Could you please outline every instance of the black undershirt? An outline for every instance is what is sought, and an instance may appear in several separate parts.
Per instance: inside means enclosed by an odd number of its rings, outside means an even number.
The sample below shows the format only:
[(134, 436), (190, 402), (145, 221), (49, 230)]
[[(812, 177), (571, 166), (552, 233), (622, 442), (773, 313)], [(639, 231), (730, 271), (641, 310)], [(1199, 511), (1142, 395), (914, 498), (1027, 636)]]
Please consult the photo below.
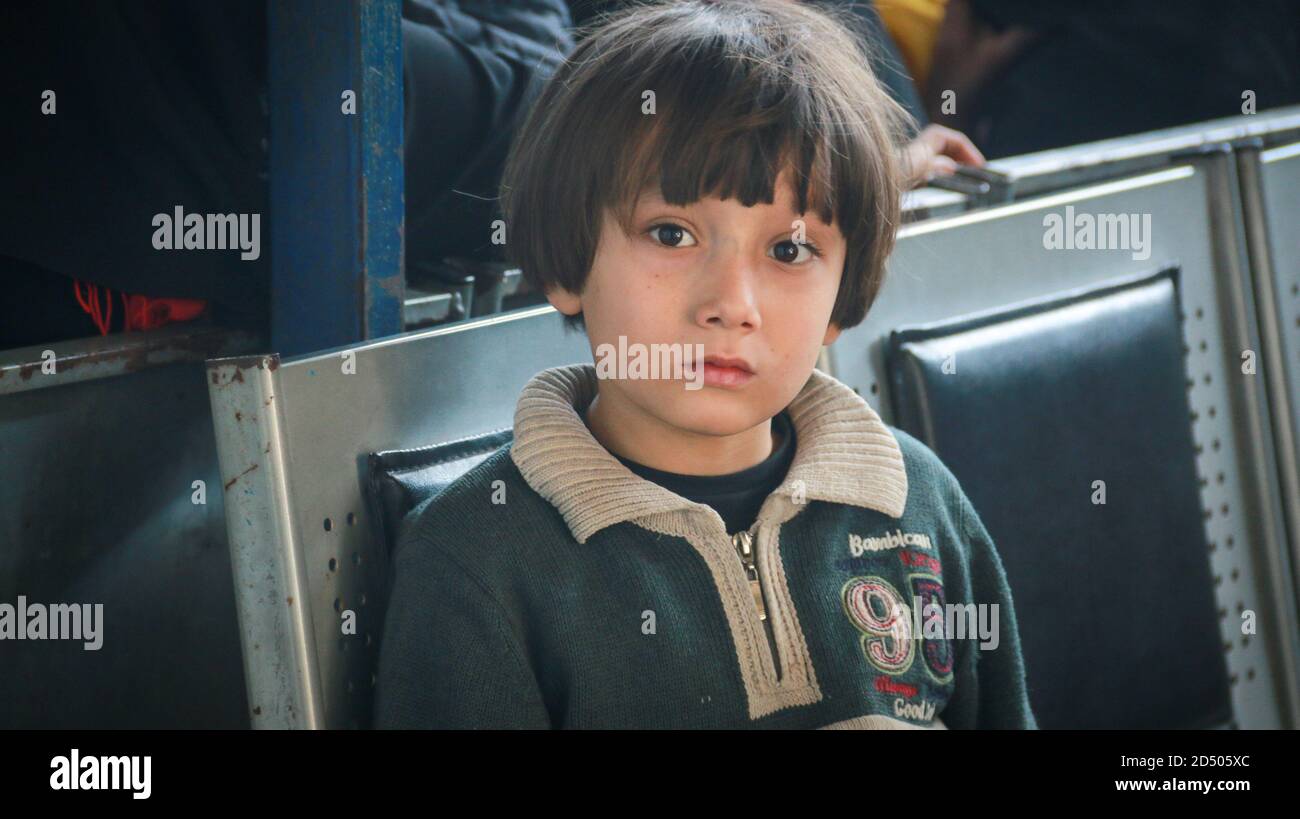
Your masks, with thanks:
[(635, 474), (691, 501), (707, 505), (716, 510), (723, 520), (728, 534), (746, 530), (752, 525), (763, 502), (785, 479), (796, 449), (795, 432), (787, 413), (783, 411), (772, 419), (772, 427), (779, 439), (770, 456), (758, 464), (735, 473), (715, 476), (685, 475), (654, 469), (615, 455), (626, 466)]

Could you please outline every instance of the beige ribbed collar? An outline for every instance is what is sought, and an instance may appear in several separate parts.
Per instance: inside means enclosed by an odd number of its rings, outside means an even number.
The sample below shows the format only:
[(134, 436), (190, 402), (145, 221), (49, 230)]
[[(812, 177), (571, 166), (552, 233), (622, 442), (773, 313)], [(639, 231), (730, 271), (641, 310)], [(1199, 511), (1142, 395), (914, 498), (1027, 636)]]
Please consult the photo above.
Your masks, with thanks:
[[(579, 544), (609, 525), (667, 513), (717, 515), (709, 510), (633, 473), (595, 440), (580, 415), (597, 395), (597, 378), (592, 363), (550, 368), (532, 377), (521, 393), (515, 413), (512, 458), (529, 485), (558, 509)], [(895, 518), (902, 516), (909, 487), (899, 444), (875, 411), (853, 390), (825, 373), (813, 369), (810, 379), (787, 408), (796, 432), (796, 452), (785, 481), (773, 494), (793, 495), (801, 486), (804, 498), (870, 508)]]

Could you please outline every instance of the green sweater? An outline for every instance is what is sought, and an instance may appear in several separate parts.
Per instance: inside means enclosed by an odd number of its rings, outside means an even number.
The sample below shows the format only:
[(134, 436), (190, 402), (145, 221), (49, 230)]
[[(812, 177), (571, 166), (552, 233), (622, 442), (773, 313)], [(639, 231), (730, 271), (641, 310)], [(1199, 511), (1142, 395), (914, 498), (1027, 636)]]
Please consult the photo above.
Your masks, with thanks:
[[(926, 445), (884, 423), (861, 396), (817, 370), (789, 407), (799, 445), (785, 482), (767, 498), (748, 536), (729, 537), (717, 512), (634, 475), (593, 438), (579, 415), (597, 393), (594, 367), (577, 365), (540, 372), (522, 391), (515, 416), (515, 439), (411, 514), (396, 552), (377, 680), (374, 724), (383, 728), (1034, 728), (1010, 590), (991, 537), (953, 476)], [(966, 626), (965, 633), (946, 630), (937, 611)]]

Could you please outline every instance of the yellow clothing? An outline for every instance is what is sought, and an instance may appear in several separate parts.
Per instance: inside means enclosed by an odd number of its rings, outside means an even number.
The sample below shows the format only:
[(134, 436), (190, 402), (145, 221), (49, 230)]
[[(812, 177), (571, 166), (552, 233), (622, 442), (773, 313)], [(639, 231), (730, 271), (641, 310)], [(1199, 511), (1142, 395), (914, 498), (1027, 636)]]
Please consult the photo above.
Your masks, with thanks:
[(947, 0), (876, 0), (875, 4), (884, 25), (897, 46), (917, 88), (924, 92), (929, 76), (937, 34), (946, 9)]

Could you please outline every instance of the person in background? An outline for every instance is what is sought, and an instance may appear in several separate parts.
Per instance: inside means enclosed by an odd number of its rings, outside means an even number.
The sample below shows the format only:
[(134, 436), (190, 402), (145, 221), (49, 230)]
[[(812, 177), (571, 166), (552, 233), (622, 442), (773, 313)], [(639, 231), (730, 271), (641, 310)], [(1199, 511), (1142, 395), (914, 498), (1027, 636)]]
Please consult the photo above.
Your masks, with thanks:
[(0, 300), (0, 350), (125, 330), (145, 330), (206, 316), (234, 326), (265, 324), (269, 277), (268, 254), (242, 261), (238, 252), (166, 252), (153, 248), (154, 217), (179, 205), (188, 213), (266, 213), (265, 136), (266, 15), (264, 2), (245, 0), (213, 3), (14, 1), (0, 7), (0, 92), (6, 120), (0, 134), (0, 270), (6, 289)]
[[(923, 95), (932, 120), (969, 133), (986, 155), (997, 158), (1236, 115), (1300, 102), (1300, 5), (1290, 0), (1251, 0), (1245, 3), (1226, 3), (1221, 0), (1185, 0), (1177, 4), (1118, 0), (1100, 0), (1090, 3), (1046, 3), (1035, 0), (949, 0), (933, 41), (931, 65)], [(956, 112), (942, 111), (945, 90), (955, 93)]]
[(492, 223), (499, 214), (497, 195), (501, 172), (512, 137), (545, 83), (574, 45), (569, 7), (561, 0), (403, 0), (403, 47), (405, 82), (406, 259), (408, 272), (434, 272), (444, 257), (454, 256), (487, 262), (503, 260), (501, 246), (492, 243)]
[[(5, 79), (0, 94), (7, 120), (0, 134), (0, 271), (7, 287), (0, 301), (0, 350), (113, 332), (140, 331), (205, 317), (222, 326), (267, 330), (270, 299), (268, 161), (266, 0), (81, 2), (77, 0), (16, 0), (0, 8), (0, 63)], [(562, 0), (404, 0), (402, 10), (407, 267), (419, 270), (452, 255), (489, 260), (501, 252), (490, 241), (497, 182), (516, 121), (572, 45), (569, 11)], [(223, 252), (170, 253), (153, 248), (153, 217), (181, 205), (186, 213), (260, 214), (261, 251), (254, 260)]]

